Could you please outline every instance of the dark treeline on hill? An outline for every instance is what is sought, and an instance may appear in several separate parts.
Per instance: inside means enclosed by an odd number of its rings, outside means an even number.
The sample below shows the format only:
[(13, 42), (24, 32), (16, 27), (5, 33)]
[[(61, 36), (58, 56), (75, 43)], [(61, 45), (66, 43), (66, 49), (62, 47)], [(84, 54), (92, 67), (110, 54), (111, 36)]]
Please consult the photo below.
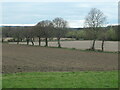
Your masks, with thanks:
[[(41, 38), (45, 38), (46, 35), (47, 37), (48, 38), (52, 38), (50, 39), (54, 38), (58, 37), (58, 38), (60, 37), (61, 38), (73, 38), (77, 40), (92, 40), (92, 36), (91, 35), (87, 35), (90, 33), (86, 33), (90, 30), (87, 28), (63, 28), (65, 29), (60, 31), (62, 32), (57, 32), (59, 31), (54, 29), (56, 28), (50, 27), (52, 28), (48, 27), (48, 30), (42, 27), (37, 24), (36, 26), (2, 26), (2, 34), (3, 40), (4, 42), (4, 38), (8, 37), (12, 37), (14, 39), (10, 41), (14, 41), (16, 42), (20, 43), (18, 42), (25, 40), (25, 38), (27, 42), (28, 41), (27, 45), (29, 42), (29, 40), (30, 42), (32, 38), (34, 40), (35, 37)], [(106, 39), (106, 41), (118, 41), (118, 27), (117, 25), (115, 26), (111, 26), (103, 27), (100, 29), (105, 29), (107, 30), (103, 33), (100, 31), (97, 36), (98, 36), (97, 39), (100, 40), (102, 39), (102, 34), (104, 34)], [(62, 34), (59, 37), (57, 36), (57, 34)]]
[[(13, 37), (13, 40), (16, 41), (16, 37), (20, 35), (17, 35), (17, 31), (19, 34), (24, 34), (25, 32), (23, 31), (28, 29), (30, 32), (30, 29), (36, 29), (33, 27), (37, 27), (37, 25), (35, 26), (2, 26), (2, 35), (3, 39), (7, 37)], [(77, 40), (91, 40), (91, 38), (90, 37), (86, 35), (87, 31), (88, 28), (66, 28), (66, 32), (62, 37), (62, 38), (66, 37), (64, 38), (75, 38)], [(103, 34), (106, 34), (106, 41), (118, 41), (118, 25), (114, 25), (116, 26), (112, 26), (102, 27), (102, 29), (106, 29), (106, 32)], [(99, 40), (101, 39), (99, 38), (101, 34), (99, 32), (98, 39)], [(36, 30), (32, 31), (35, 32), (36, 32)]]

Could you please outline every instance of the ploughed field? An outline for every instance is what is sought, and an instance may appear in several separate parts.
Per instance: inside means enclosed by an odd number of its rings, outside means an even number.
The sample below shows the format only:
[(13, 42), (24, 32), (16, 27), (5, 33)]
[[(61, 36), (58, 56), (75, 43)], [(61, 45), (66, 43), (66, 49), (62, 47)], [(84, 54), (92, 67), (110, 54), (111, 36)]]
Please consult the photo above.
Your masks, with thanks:
[(61, 71), (96, 71), (100, 71), (117, 70), (118, 66), (118, 54), (114, 53), (106, 53), (92, 52), (88, 52), (76, 50), (72, 50), (56, 48), (52, 48), (33, 46), (22, 45), (10, 44), (3, 44), (2, 63), (2, 69), (3, 73), (8, 73), (25, 72), (36, 72)]

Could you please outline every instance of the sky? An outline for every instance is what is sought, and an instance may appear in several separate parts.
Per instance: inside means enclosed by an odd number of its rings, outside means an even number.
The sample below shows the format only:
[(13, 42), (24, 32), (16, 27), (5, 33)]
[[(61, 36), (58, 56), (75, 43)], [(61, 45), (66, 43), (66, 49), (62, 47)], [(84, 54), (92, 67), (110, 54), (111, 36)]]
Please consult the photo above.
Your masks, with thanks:
[(68, 21), (69, 25), (69, 27), (78, 28), (83, 27), (84, 25), (85, 18), (91, 9), (91, 8), (95, 8), (99, 9), (103, 12), (106, 17), (107, 15), (107, 24), (117, 24), (118, 22), (118, 1), (116, 0), (38, 0), (18, 0), (19, 1), (11, 0), (5, 0), (0, 3), (0, 8), (2, 9), (0, 15), (0, 17), (3, 17), (0, 20), (0, 25), (26, 25), (31, 26), (29, 25), (34, 25), (43, 20), (52, 20), (57, 17), (60, 17)]

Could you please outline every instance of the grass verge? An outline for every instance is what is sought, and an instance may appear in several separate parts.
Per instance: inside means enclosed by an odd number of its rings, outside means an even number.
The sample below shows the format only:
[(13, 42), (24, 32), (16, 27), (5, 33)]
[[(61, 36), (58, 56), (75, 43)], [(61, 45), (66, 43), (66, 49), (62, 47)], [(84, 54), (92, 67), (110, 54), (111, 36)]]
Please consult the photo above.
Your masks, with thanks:
[(83, 71), (79, 72), (39, 72), (23, 73), (6, 74), (3, 74), (3, 88), (117, 88), (118, 86), (118, 71), (87, 71)]

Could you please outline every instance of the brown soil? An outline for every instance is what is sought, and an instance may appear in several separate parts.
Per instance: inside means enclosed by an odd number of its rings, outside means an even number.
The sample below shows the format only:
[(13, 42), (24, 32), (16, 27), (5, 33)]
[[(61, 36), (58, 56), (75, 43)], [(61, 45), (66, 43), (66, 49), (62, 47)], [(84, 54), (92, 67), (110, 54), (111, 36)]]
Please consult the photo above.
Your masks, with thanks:
[(79, 51), (75, 50), (71, 50), (55, 48), (37, 47), (22, 45), (17, 45), (3, 44), (3, 46), (2, 69), (3, 73), (8, 73), (25, 72), (34, 72), (59, 71), (83, 71), (83, 70), (87, 71), (92, 70), (90, 71), (107, 70), (117, 70), (118, 68), (118, 55), (113, 53), (105, 53), (87, 52)]

